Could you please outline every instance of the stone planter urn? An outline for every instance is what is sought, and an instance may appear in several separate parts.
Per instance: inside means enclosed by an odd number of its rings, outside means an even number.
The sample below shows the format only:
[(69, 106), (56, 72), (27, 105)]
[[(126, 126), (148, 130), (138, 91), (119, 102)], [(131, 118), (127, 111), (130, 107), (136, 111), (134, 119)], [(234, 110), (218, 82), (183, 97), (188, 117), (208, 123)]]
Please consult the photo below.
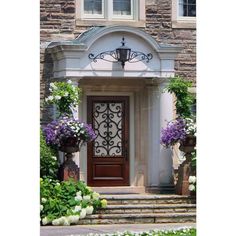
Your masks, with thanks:
[(77, 152), (79, 151), (82, 144), (83, 144), (83, 140), (79, 141), (75, 138), (73, 137), (69, 138), (67, 138), (64, 142), (63, 140), (63, 144), (59, 149), (59, 151), (61, 151), (65, 153), (66, 160), (64, 162), (60, 167), (59, 170), (59, 179), (62, 181), (66, 181), (70, 179), (75, 179), (73, 180), (77, 181), (81, 178), (79, 178), (80, 173), (79, 168), (75, 163), (73, 160), (73, 153)]
[(191, 175), (191, 152), (193, 152), (196, 145), (196, 136), (192, 135), (187, 135), (185, 140), (181, 143), (179, 149), (185, 153), (186, 160), (182, 163), (178, 169), (178, 180), (176, 186), (176, 193), (180, 195), (191, 195), (190, 191), (189, 190), (189, 184), (188, 180), (190, 175)]

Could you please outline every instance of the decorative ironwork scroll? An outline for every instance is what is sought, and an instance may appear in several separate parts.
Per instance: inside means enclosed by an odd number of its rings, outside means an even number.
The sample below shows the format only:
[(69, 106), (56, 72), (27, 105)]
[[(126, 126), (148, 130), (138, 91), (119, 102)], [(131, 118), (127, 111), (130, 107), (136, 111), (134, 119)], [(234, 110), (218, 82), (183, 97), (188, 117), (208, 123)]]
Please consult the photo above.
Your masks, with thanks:
[(94, 142), (94, 157), (107, 157), (122, 156), (122, 122), (123, 108), (123, 104), (118, 102), (116, 104), (115, 102), (109, 103), (93, 103), (93, 115), (94, 131), (97, 136)]

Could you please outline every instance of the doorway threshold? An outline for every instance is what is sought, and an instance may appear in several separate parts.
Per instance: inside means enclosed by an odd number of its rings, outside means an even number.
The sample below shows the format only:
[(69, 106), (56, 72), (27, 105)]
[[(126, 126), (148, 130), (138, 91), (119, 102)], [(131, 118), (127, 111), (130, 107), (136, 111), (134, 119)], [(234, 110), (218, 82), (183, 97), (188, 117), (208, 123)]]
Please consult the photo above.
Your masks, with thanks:
[(141, 194), (145, 193), (145, 187), (141, 186), (116, 186), (114, 187), (91, 187), (94, 191), (99, 193), (100, 194)]

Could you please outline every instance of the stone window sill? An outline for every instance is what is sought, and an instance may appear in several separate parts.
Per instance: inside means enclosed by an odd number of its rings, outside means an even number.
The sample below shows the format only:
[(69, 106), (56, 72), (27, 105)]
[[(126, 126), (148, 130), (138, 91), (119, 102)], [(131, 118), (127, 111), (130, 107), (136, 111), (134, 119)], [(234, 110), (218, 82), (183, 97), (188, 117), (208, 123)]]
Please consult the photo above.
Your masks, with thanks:
[(146, 26), (145, 21), (141, 21), (127, 20), (113, 20), (109, 21), (106, 19), (77, 19), (76, 22), (76, 26), (102, 26), (119, 25), (123, 25), (137, 27), (144, 27)]

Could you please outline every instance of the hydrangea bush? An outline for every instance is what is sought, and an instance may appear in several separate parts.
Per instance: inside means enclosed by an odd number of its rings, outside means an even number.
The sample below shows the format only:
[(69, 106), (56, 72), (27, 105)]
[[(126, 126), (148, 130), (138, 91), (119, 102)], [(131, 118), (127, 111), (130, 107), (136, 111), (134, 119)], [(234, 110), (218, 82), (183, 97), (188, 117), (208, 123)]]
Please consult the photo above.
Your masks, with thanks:
[(73, 144), (74, 145), (80, 145), (86, 142), (88, 142), (94, 140), (96, 136), (93, 130), (91, 125), (81, 122), (77, 119), (72, 117), (67, 117), (65, 116), (53, 121), (50, 123), (45, 127), (44, 127), (43, 131), (45, 135), (47, 144), (57, 148), (59, 148), (64, 145), (68, 138), (72, 138)]
[(40, 179), (40, 199), (41, 197), (40, 206), (40, 219), (42, 225), (47, 225), (51, 224), (56, 226), (57, 225), (65, 225), (78, 224), (80, 219), (82, 219), (96, 211), (99, 208), (104, 208), (107, 206), (107, 202), (104, 198), (101, 201), (99, 193), (95, 192), (83, 182), (81, 181), (76, 182), (72, 180), (60, 182), (56, 180), (46, 178), (44, 179)]
[(73, 85), (71, 80), (66, 81), (68, 82), (58, 82), (50, 83), (50, 87), (49, 88), (50, 94), (45, 100), (46, 104), (55, 104), (60, 114), (64, 114), (71, 115), (72, 113), (73, 108), (80, 103), (80, 97), (82, 92), (80, 88), (77, 86)]

